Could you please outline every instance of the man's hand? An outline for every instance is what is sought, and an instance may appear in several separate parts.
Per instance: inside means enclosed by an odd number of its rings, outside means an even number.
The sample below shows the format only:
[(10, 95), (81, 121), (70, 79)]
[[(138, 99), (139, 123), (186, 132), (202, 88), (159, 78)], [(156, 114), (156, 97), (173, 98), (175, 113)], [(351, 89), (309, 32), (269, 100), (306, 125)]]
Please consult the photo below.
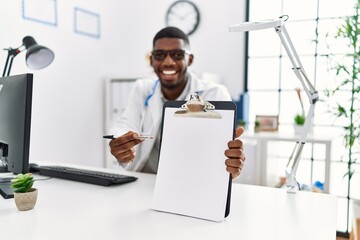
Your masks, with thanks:
[(130, 131), (125, 134), (117, 138), (110, 141), (109, 145), (111, 149), (111, 154), (116, 158), (119, 163), (128, 163), (133, 161), (135, 157), (136, 153), (134, 147), (138, 144), (144, 141), (145, 140), (138, 139), (138, 134), (134, 132)]
[[(245, 158), (245, 156), (243, 150), (243, 144), (241, 140), (237, 139), (233, 140), (228, 142), (228, 148), (225, 152), (225, 156), (229, 158), (225, 161), (226, 166), (226, 170), (230, 173), (231, 173), (233, 179), (239, 176), (244, 164)], [(240, 137), (244, 131), (244, 128), (240, 127), (236, 129), (236, 135), (235, 133), (236, 138)]]

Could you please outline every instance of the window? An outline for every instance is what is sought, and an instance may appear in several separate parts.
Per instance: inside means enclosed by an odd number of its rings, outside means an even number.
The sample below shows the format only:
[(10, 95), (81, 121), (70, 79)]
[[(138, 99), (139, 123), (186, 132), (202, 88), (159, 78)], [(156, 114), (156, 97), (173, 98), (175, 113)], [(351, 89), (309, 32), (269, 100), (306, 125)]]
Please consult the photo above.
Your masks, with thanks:
[[(258, 0), (248, 0), (249, 16), (249, 21), (255, 21), (265, 19), (274, 19), (287, 14), (289, 18), (286, 23), (286, 27), (297, 51), (307, 74), (319, 93), (320, 100), (316, 105), (314, 117), (314, 125), (318, 134), (331, 132), (335, 136), (340, 136), (332, 142), (337, 149), (332, 151), (330, 193), (337, 195), (339, 199), (338, 206), (338, 232), (348, 233), (351, 229), (351, 223), (348, 208), (351, 198), (360, 198), (359, 193), (353, 190), (349, 196), (347, 192), (348, 180), (343, 177), (347, 167), (346, 161), (342, 161), (340, 152), (346, 152), (342, 142), (340, 126), (333, 126), (326, 113), (327, 105), (320, 99), (324, 99), (324, 90), (332, 86), (335, 75), (328, 71), (327, 62), (327, 55), (330, 51), (327, 45), (331, 45), (331, 53), (343, 56), (347, 51), (345, 44), (338, 43), (334, 45), (326, 35), (333, 35), (343, 18), (353, 14), (354, 1), (324, 0), (305, 0), (301, 1), (281, 0), (272, 0), (268, 1)], [(272, 28), (260, 31), (253, 31), (248, 33), (248, 39), (247, 76), (245, 86), (249, 96), (249, 123), (254, 123), (256, 115), (279, 115), (279, 127), (292, 132), (293, 117), (302, 110), (294, 88), (302, 88), (300, 82), (292, 71), (292, 66), (282, 46), (279, 38)], [(324, 163), (320, 161), (325, 157), (319, 156), (322, 151), (317, 150), (320, 146), (308, 145), (309, 150), (303, 153), (303, 160), (300, 164), (298, 171), (298, 178), (311, 178), (313, 182), (322, 177)], [(351, 179), (352, 189), (360, 189), (360, 176)], [(308, 109), (306, 93), (302, 91), (306, 113)], [(277, 158), (284, 162), (284, 157), (277, 156)]]

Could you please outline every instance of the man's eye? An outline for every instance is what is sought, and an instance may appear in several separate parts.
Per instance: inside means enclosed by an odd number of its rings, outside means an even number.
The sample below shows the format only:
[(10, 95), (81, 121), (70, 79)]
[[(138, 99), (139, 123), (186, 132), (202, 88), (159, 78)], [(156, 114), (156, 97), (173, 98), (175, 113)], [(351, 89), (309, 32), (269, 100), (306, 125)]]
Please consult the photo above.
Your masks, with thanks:
[(171, 55), (174, 57), (178, 59), (179, 59), (183, 58), (183, 54), (180, 52), (175, 52)]
[(159, 58), (163, 58), (165, 55), (165, 53), (161, 52), (155, 52), (154, 55), (154, 57)]

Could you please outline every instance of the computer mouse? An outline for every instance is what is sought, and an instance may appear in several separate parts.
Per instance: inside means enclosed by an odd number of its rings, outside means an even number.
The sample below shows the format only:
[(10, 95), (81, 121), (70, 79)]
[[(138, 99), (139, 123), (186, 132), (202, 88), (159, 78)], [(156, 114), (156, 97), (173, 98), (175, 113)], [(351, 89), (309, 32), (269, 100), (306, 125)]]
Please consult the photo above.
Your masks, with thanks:
[(40, 171), (39, 170), (39, 165), (34, 163), (29, 163), (29, 172), (32, 173)]

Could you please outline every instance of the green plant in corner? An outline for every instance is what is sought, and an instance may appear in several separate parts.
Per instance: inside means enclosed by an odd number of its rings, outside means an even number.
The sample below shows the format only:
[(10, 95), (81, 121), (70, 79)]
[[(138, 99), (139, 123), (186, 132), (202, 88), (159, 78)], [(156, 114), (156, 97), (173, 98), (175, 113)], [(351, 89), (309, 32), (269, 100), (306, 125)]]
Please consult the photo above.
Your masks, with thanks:
[(34, 179), (31, 173), (28, 173), (24, 174), (17, 174), (15, 178), (11, 180), (11, 187), (12, 187), (14, 192), (18, 193), (22, 193), (29, 192), (31, 189), (35, 180)]
[(345, 123), (343, 126), (343, 134), (345, 147), (347, 148), (348, 168), (348, 171), (350, 179), (353, 173), (351, 166), (356, 161), (359, 154), (360, 121), (360, 111), (359, 107), (360, 101), (360, 43), (358, 37), (360, 33), (360, 23), (359, 18), (360, 4), (360, 0), (358, 0), (354, 8), (355, 12), (353, 16), (347, 17), (344, 21), (343, 25), (339, 27), (335, 38), (338, 39), (346, 40), (349, 48), (351, 52), (345, 55), (343, 59), (330, 62), (334, 65), (330, 66), (335, 71), (338, 82), (334, 89), (325, 91), (325, 95), (330, 99), (340, 99), (338, 101), (329, 107), (329, 112), (335, 116), (337, 120), (341, 120)]
[[(340, 125), (343, 129), (343, 134), (344, 145), (346, 149), (346, 155), (341, 157), (341, 161), (345, 158), (347, 162), (347, 170), (343, 177), (348, 177), (347, 194), (347, 213), (349, 216), (349, 206), (351, 187), (351, 179), (354, 173), (354, 168), (353, 164), (357, 162), (360, 156), (360, 77), (360, 23), (359, 19), (360, 5), (360, 0), (357, 0), (354, 9), (354, 14), (345, 18), (341, 26), (337, 28), (337, 32), (334, 37), (334, 40), (340, 40), (342, 45), (344, 41), (346, 41), (349, 52), (339, 59), (339, 54), (333, 54), (329, 56), (331, 67), (336, 76), (336, 84), (334, 88), (325, 91), (325, 95), (328, 99), (329, 105), (329, 112), (339, 121)], [(347, 228), (348, 230), (349, 223), (347, 223)]]

